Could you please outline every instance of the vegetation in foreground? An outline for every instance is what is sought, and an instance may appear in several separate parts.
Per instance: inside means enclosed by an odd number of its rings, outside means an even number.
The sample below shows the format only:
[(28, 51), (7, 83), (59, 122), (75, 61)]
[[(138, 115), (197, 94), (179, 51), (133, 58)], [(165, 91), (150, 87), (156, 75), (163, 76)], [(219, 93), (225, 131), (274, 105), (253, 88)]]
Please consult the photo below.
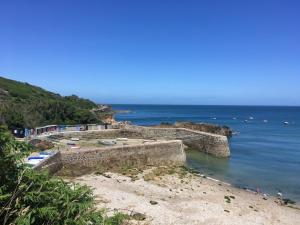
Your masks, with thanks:
[(98, 110), (98, 105), (90, 100), (80, 98), (74, 95), (64, 97), (35, 86), (25, 83), (15, 81), (0, 77), (0, 122), (5, 124), (10, 128), (31, 128), (51, 124), (80, 124), (101, 123), (101, 118), (110, 112), (102, 112)]
[(22, 158), (28, 155), (30, 148), (27, 144), (15, 141), (4, 127), (0, 125), (0, 224), (35, 225), (47, 224), (56, 225), (66, 224), (83, 225), (89, 224), (110, 225), (114, 225), (121, 224), (128, 216), (118, 213), (111, 217), (107, 217), (104, 213), (95, 209), (95, 204), (91, 189), (86, 186), (67, 183), (61, 179), (57, 178), (50, 178), (47, 174), (34, 171), (28, 168), (21, 163)]

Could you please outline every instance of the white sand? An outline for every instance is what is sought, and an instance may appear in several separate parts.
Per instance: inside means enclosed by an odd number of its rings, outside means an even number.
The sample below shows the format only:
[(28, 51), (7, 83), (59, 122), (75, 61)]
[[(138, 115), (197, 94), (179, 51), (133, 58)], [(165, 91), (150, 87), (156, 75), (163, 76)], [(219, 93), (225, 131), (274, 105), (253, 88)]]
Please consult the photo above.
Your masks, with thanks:
[[(154, 181), (145, 181), (140, 174), (141, 179), (133, 181), (128, 177), (113, 173), (108, 173), (112, 178), (108, 178), (101, 175), (88, 175), (76, 178), (75, 181), (92, 187), (97, 200), (99, 208), (106, 208), (110, 210), (117, 209), (129, 213), (132, 211), (146, 214), (146, 220), (142, 221), (130, 221), (130, 224), (173, 225), (199, 225), (203, 224), (228, 225), (278, 224), (295, 225), (300, 224), (300, 210), (278, 205), (273, 197), (264, 201), (262, 196), (229, 186), (210, 180), (193, 175), (189, 175), (179, 179), (178, 175), (165, 175), (161, 177), (157, 177)], [(234, 196), (230, 203), (226, 203), (224, 196)], [(150, 200), (155, 200), (158, 204), (154, 205), (150, 204)]]

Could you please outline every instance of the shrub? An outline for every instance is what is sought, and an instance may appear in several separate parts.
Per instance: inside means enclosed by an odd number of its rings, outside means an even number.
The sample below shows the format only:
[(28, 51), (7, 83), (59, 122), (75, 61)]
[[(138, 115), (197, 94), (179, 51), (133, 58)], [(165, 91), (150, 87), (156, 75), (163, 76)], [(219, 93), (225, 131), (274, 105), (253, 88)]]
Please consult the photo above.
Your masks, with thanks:
[(68, 183), (57, 177), (49, 177), (48, 174), (38, 172), (26, 167), (22, 163), (22, 158), (29, 154), (30, 148), (27, 144), (15, 141), (7, 132), (4, 127), (0, 126), (0, 219), (0, 224), (33, 225), (49, 224), (54, 225), (74, 225), (99, 224), (114, 225), (119, 224), (128, 216), (118, 213), (111, 217), (106, 217), (104, 213), (96, 210), (92, 192), (89, 187), (76, 184)]

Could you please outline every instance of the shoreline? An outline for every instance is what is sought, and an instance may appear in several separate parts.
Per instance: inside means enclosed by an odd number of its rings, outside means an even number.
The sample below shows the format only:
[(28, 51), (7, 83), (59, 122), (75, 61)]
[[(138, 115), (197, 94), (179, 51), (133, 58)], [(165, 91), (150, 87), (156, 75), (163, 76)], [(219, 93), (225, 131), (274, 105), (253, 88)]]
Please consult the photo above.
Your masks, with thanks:
[[(225, 185), (241, 190), (257, 195), (259, 195), (263, 197), (275, 199), (279, 199), (277, 197), (273, 195), (266, 192), (258, 192), (253, 189), (251, 189), (244, 187), (244, 188), (218, 179), (214, 178), (210, 176), (206, 176), (205, 174), (200, 173), (196, 175), (218, 183), (223, 183), (221, 184)], [(290, 206), (296, 206), (294, 207), (300, 210), (300, 202), (295, 200), (295, 202), (294, 204), (290, 204)], [(294, 201), (293, 199), (286, 199)], [(285, 199), (284, 197), (283, 199)]]
[(109, 210), (118, 210), (130, 212), (137, 212), (145, 215), (147, 219), (140, 221), (130, 221), (130, 224), (160, 225), (167, 224), (257, 224), (296, 224), (300, 219), (300, 210), (280, 205), (274, 202), (277, 198), (270, 196), (265, 200), (263, 195), (241, 189), (232, 185), (204, 175), (198, 175), (190, 172), (176, 171), (167, 167), (152, 167), (143, 171), (132, 169), (133, 173), (126, 171), (121, 175), (122, 171), (116, 172), (95, 173), (74, 178), (72, 181), (87, 185), (92, 187), (96, 198), (98, 202), (97, 206)]

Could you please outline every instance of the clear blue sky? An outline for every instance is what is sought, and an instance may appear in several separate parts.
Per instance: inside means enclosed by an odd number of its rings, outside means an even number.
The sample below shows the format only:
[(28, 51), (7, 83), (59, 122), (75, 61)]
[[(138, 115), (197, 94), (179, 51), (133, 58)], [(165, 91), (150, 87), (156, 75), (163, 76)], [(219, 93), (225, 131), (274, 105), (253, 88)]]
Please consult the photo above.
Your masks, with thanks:
[(300, 105), (300, 1), (254, 0), (249, 1), (213, 0), (202, 1), (176, 0), (135, 0), (102, 0), (71, 1), (55, 0), (20, 1), (2, 0), (0, 4), (0, 75), (8, 78), (25, 81), (64, 95), (75, 94), (105, 103), (216, 104), (271, 105)]

